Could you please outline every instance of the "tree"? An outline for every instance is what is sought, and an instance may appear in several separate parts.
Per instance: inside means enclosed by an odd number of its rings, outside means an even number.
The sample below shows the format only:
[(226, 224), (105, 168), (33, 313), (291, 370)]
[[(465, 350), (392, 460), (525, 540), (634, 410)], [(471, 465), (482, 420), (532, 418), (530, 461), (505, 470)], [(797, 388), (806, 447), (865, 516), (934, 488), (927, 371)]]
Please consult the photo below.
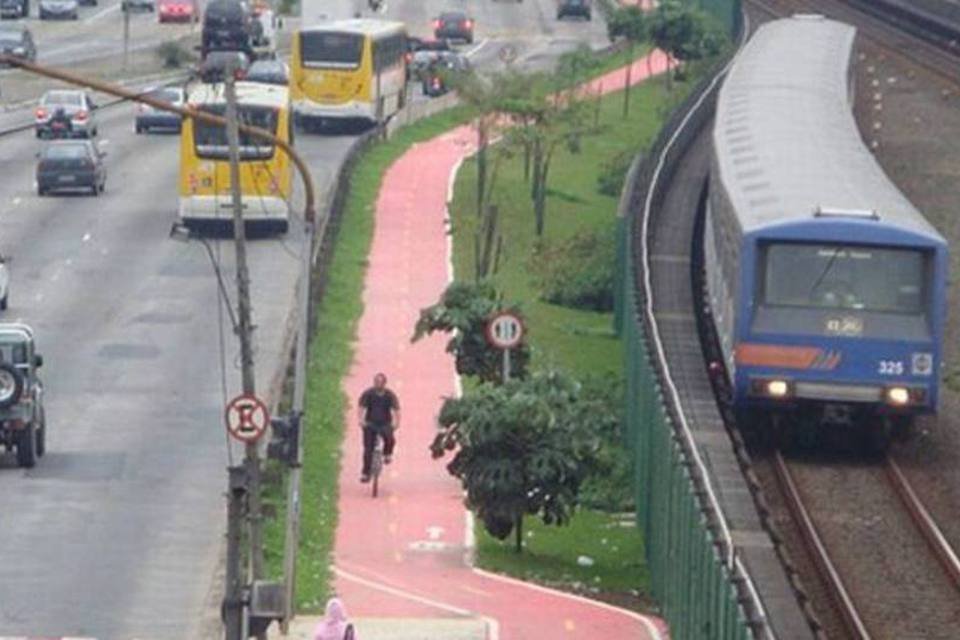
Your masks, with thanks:
[(608, 33), (611, 40), (619, 37), (627, 41), (630, 53), (629, 58), (630, 62), (625, 69), (625, 82), (623, 112), (624, 119), (628, 116), (632, 81), (632, 72), (635, 47), (646, 41), (649, 34), (648, 19), (643, 9), (638, 5), (627, 5), (618, 7), (611, 12), (607, 19)]
[(579, 153), (581, 138), (589, 132), (589, 112), (582, 92), (578, 87), (570, 85), (566, 78), (556, 75), (535, 74), (527, 77), (523, 92), (515, 92), (502, 102), (501, 110), (514, 124), (505, 133), (508, 145), (523, 148), (525, 155), (531, 156), (531, 199), (533, 203), (536, 236), (542, 237), (545, 231), (547, 187), (552, 160), (558, 150), (565, 149), (571, 153)]
[(447, 466), (449, 473), (460, 480), (466, 493), (466, 503), (493, 536), (502, 540), (514, 532), (516, 552), (522, 552), (522, 520), (525, 515), (536, 515), (547, 525), (563, 525), (568, 522), (577, 503), (580, 487), (592, 468), (601, 445), (597, 423), (614, 419), (602, 404), (586, 398), (579, 383), (561, 373), (537, 373), (525, 380), (512, 379), (503, 386), (482, 385), (460, 398), (446, 399), (439, 417), (440, 430), (431, 446), (434, 459), (453, 451), (453, 457)]
[(457, 74), (450, 79), (463, 102), (473, 107), (478, 115), (473, 122), (478, 135), (476, 160), (477, 174), (476, 210), (479, 221), (475, 237), (475, 277), (477, 281), (487, 278), (496, 270), (497, 258), (502, 241), (498, 226), (498, 209), (490, 205), (499, 166), (503, 160), (511, 155), (511, 150), (501, 144), (493, 157), (493, 162), (489, 162), (491, 134), (501, 113), (501, 106), (516, 94), (523, 91), (524, 81), (521, 75), (512, 71), (485, 76), (473, 72)]
[[(487, 343), (485, 331), (488, 319), (496, 312), (508, 309), (518, 314), (517, 307), (504, 307), (501, 296), (489, 282), (470, 283), (454, 282), (445, 290), (437, 304), (421, 310), (412, 341), (416, 341), (435, 332), (453, 334), (445, 350), (455, 356), (457, 373), (476, 377), (485, 382), (499, 382), (502, 376), (502, 352)], [(511, 376), (519, 378), (525, 377), (530, 355), (528, 346), (524, 344), (511, 351)]]
[[(654, 44), (666, 53), (670, 61), (678, 63), (678, 68), (686, 62), (697, 60), (717, 54), (722, 49), (724, 37), (719, 30), (702, 11), (675, 0), (664, 0), (657, 7), (653, 14), (650, 25), (650, 36)], [(672, 74), (667, 73), (668, 87)]]

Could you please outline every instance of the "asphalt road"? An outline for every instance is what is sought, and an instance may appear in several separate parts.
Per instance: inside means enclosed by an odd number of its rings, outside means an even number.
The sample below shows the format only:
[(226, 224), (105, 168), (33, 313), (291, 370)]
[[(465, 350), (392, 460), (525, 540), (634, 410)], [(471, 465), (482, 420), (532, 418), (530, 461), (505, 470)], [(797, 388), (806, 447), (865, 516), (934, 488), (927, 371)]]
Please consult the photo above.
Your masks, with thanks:
[[(167, 239), (176, 212), (177, 136), (134, 136), (131, 109), (125, 106), (101, 112), (100, 130), (109, 152), (107, 192), (101, 199), (84, 196), (36, 197), (32, 177), (37, 142), (30, 131), (0, 140), (0, 251), (12, 259), (10, 306), (3, 320), (23, 319), (34, 326), (45, 362), (49, 452), (33, 471), (17, 470), (11, 455), (0, 459), (0, 636), (91, 636), (103, 639), (181, 640), (199, 638), (216, 605), (216, 578), (221, 556), (228, 449), (222, 422), (223, 399), (239, 390), (236, 342), (225, 324), (226, 390), (221, 380), (217, 292), (208, 258), (201, 245)], [(258, 385), (261, 391), (282, 362), (283, 325), (293, 305), (299, 245), (295, 230), (282, 240), (260, 240), (250, 243)], [(578, 32), (598, 45), (603, 39), (602, 24), (554, 24), (550, 0), (527, 0), (521, 5), (480, 0), (461, 4), (475, 10), (479, 26), (475, 57), (492, 62), (501, 43), (514, 44), (525, 60), (537, 60), (569, 45)], [(296, 145), (307, 158), (323, 195), (353, 138), (300, 135)], [(387, 13), (422, 27), (444, 3), (395, 0)], [(307, 0), (305, 14), (309, 23), (313, 4), (336, 16), (351, 16), (356, 8), (351, 1)], [(230, 245), (221, 245), (224, 273), (233, 274)]]

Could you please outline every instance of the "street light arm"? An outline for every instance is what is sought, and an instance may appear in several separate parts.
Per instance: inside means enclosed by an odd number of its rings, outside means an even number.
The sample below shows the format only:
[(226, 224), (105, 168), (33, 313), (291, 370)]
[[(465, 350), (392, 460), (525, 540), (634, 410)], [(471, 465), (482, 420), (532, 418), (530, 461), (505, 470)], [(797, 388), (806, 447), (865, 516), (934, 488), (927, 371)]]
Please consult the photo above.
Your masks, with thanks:
[[(227, 120), (223, 117), (190, 107), (181, 107), (120, 86), (95, 79), (82, 77), (61, 69), (36, 64), (9, 54), (0, 54), (0, 63), (75, 85), (89, 88), (127, 100), (145, 104), (160, 110), (174, 113), (220, 127), (227, 127)], [(239, 131), (262, 140), (267, 141), (281, 148), (296, 166), (304, 185), (305, 193), (304, 218), (311, 223), (316, 223), (315, 189), (309, 169), (305, 161), (297, 154), (289, 143), (277, 137), (272, 133), (262, 128), (239, 124)]]

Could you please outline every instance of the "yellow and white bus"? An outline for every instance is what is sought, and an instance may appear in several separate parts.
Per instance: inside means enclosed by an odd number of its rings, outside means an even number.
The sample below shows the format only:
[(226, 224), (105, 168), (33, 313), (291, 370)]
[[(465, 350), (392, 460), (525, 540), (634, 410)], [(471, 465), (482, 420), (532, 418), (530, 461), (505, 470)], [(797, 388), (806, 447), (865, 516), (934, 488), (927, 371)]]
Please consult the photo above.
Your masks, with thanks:
[[(231, 226), (233, 215), (226, 129), (185, 117), (181, 133), (181, 148), (179, 217), (186, 226), (194, 228)], [(284, 233), (288, 228), (292, 187), (292, 162), (285, 152), (264, 141), (240, 132), (240, 180), (244, 217), (247, 228)], [(288, 89), (282, 86), (248, 82), (236, 82), (239, 119), (241, 123), (266, 129), (282, 140), (292, 143), (292, 127)], [(188, 92), (187, 103), (192, 107), (222, 116), (226, 106), (222, 83), (197, 85)]]
[(403, 23), (368, 19), (354, 19), (331, 22), (299, 30), (293, 36), (291, 56), (291, 97), (296, 115), (305, 126), (317, 121), (360, 120), (376, 123), (384, 122), (404, 105), (406, 84), (406, 31)]

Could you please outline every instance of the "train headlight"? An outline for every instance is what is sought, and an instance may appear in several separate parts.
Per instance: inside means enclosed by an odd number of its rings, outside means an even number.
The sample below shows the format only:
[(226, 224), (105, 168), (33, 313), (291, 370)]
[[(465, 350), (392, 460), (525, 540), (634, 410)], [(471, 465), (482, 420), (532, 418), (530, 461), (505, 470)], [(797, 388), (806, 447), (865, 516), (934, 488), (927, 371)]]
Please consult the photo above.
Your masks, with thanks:
[(886, 390), (886, 399), (889, 404), (895, 406), (907, 406), (910, 402), (910, 394), (909, 389), (902, 387), (891, 387)]
[(789, 393), (789, 384), (783, 380), (774, 379), (767, 382), (766, 385), (766, 393), (769, 397), (778, 399), (786, 397)]

